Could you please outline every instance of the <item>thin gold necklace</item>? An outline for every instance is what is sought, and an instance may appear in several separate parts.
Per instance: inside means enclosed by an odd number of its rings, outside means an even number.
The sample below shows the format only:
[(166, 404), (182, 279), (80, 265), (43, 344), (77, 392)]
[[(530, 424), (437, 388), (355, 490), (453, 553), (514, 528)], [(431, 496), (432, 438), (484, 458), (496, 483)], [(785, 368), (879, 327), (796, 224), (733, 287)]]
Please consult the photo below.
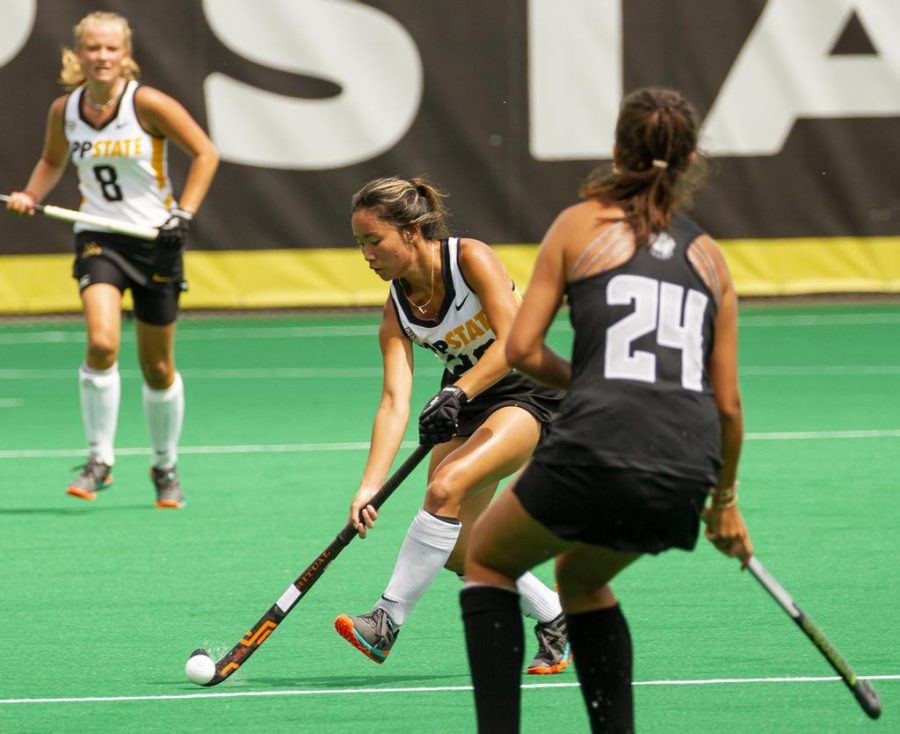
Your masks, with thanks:
[(404, 287), (404, 292), (408, 302), (418, 310), (420, 314), (424, 314), (427, 306), (430, 304), (433, 299), (434, 293), (434, 275), (435, 259), (434, 248), (432, 245), (431, 252), (430, 285), (430, 294), (428, 300), (420, 305), (413, 302), (405, 286)]
[(94, 101), (89, 88), (86, 89), (86, 98), (90, 107), (99, 112), (105, 112), (118, 98), (121, 92), (120, 85), (121, 87), (121, 80), (116, 82), (115, 91), (105, 103), (101, 104)]

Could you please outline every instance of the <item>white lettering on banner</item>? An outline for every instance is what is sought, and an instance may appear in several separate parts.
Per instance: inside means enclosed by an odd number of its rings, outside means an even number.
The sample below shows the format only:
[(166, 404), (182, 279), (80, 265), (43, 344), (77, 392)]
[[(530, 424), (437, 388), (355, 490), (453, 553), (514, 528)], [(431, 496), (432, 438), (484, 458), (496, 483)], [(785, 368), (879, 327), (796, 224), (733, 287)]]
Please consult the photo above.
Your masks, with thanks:
[(31, 34), (36, 12), (36, 0), (4, 0), (0, 5), (0, 66), (4, 65), (13, 59), (25, 44)]
[(354, 0), (266, 0), (264, 12), (248, 11), (247, 0), (203, 0), (204, 13), (215, 35), (233, 51), (254, 62), (278, 70), (325, 79), (341, 86), (341, 94), (329, 99), (298, 99), (258, 89), (217, 72), (206, 77), (204, 88), (210, 134), (224, 160), (241, 164), (282, 169), (321, 170), (352, 165), (375, 157), (398, 143), (414, 121), (421, 103), (423, 82), (422, 62), (414, 41), (407, 31), (389, 15)]
[[(730, 72), (705, 122), (702, 141), (705, 149), (714, 155), (776, 155), (782, 148), (797, 118), (822, 118), (892, 116), (900, 115), (900, 42), (900, 2), (894, 0), (769, 0)], [(855, 11), (879, 55), (828, 55)]]
[(528, 0), (528, 34), (530, 153), (537, 160), (559, 160), (611, 158), (617, 114), (623, 86), (622, 17), (621, 0)]

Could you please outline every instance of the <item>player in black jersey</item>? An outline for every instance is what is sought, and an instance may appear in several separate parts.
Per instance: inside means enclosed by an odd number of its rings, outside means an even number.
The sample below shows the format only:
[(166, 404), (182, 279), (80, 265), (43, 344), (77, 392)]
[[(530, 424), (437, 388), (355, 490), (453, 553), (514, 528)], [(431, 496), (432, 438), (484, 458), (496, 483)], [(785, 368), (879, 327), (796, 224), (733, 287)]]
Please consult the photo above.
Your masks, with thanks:
[[(715, 242), (676, 210), (697, 171), (697, 119), (691, 107), (679, 92), (644, 88), (625, 97), (619, 113), (612, 170), (593, 171), (579, 192), (584, 201), (561, 212), (544, 237), (529, 290), (508, 338), (506, 353), (511, 364), (537, 381), (568, 391), (550, 437), (536, 451), (530, 465), (479, 519), (470, 539), (461, 601), (480, 732), (519, 731), (522, 632), (514, 578), (553, 556), (577, 671), (593, 732), (633, 732), (632, 653), (628, 627), (608, 582), (643, 554), (695, 546), (702, 514), (707, 522), (706, 536), (725, 554), (749, 559), (753, 548), (736, 500), (736, 475), (742, 439), (742, 412), (737, 373), (737, 298), (723, 255)], [(575, 333), (571, 362), (552, 351), (544, 342), (547, 329), (566, 296)]]
[[(424, 505), (413, 520), (401, 548), (391, 578), (371, 613), (339, 616), (334, 623), (339, 634), (374, 662), (383, 664), (412, 609), (444, 566), (461, 575), (467, 534), (475, 518), (489, 502), (500, 481), (521, 467), (531, 454), (553, 412), (558, 408), (560, 395), (510, 371), (504, 355), (505, 340), (519, 304), (514, 285), (497, 255), (482, 241), (447, 236), (443, 195), (424, 179), (383, 178), (371, 181), (353, 197), (352, 222), (353, 234), (370, 268), (391, 285), (379, 333), (384, 369), (382, 396), (373, 427), (370, 451), (359, 488), (350, 506), (350, 520), (363, 538), (379, 514), (367, 503), (386, 477), (406, 432), (413, 379), (413, 342), (429, 349), (444, 367), (441, 391), (426, 405), (419, 418), (420, 440), (433, 446)], [(535, 619), (539, 650), (527, 671), (534, 674), (557, 674), (569, 664), (569, 649), (558, 595), (528, 572), (519, 581), (524, 614)]]

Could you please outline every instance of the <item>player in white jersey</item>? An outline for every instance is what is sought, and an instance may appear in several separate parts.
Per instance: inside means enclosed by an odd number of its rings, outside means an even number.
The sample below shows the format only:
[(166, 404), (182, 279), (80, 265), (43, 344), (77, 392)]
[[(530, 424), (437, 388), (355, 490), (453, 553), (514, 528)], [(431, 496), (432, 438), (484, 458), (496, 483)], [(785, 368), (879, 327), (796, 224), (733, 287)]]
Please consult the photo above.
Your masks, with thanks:
[[(152, 446), (151, 476), (156, 492), (156, 507), (180, 508), (185, 502), (176, 471), (177, 447), (184, 411), (183, 383), (174, 363), (174, 335), (180, 294), (184, 287), (182, 252), (190, 221), (204, 199), (218, 164), (218, 153), (206, 134), (179, 102), (153, 88), (138, 85), (139, 68), (132, 56), (131, 29), (126, 19), (114, 13), (94, 12), (84, 17), (74, 28), (74, 50), (64, 48), (60, 81), (70, 92), (56, 99), (50, 107), (43, 152), (24, 190), (12, 193), (7, 208), (20, 214), (33, 215), (35, 206), (58, 184), (70, 157), (76, 167), (82, 199), (81, 211), (159, 229), (159, 238), (151, 242), (115, 234), (90, 226), (75, 224), (76, 254), (73, 272), (78, 281), (87, 329), (87, 352), (78, 374), (83, 420), (89, 446), (87, 460), (78, 477), (68, 484), (68, 494), (88, 500), (110, 485), (120, 396), (118, 357), (121, 335), (121, 307), (124, 290), (132, 289), (139, 360), (144, 379), (143, 404)], [(179, 203), (175, 201), (167, 170), (167, 142), (169, 138), (193, 158)]]
[[(498, 257), (483, 241), (447, 237), (443, 195), (423, 179), (383, 178), (371, 181), (352, 198), (352, 225), (354, 236), (372, 270), (391, 285), (379, 330), (384, 372), (381, 401), (374, 421), (370, 449), (360, 486), (350, 506), (350, 520), (364, 538), (379, 514), (368, 502), (386, 477), (403, 440), (408, 421), (413, 378), (413, 342), (433, 351), (445, 368), (440, 392), (428, 402), (419, 419), (420, 442), (433, 445), (424, 505), (413, 520), (402, 545), (389, 583), (371, 613), (355, 616), (342, 614), (334, 621), (337, 632), (375, 663), (385, 662), (402, 625), (443, 566), (460, 574), (468, 534), (476, 518), (485, 509), (500, 481), (526, 463), (559, 404), (559, 395), (510, 370), (504, 356), (504, 340), (520, 302), (515, 287)], [(561, 608), (557, 594), (528, 572), (519, 581), (523, 612), (535, 620), (539, 648), (527, 672), (548, 675), (562, 671), (569, 664), (569, 647)]]

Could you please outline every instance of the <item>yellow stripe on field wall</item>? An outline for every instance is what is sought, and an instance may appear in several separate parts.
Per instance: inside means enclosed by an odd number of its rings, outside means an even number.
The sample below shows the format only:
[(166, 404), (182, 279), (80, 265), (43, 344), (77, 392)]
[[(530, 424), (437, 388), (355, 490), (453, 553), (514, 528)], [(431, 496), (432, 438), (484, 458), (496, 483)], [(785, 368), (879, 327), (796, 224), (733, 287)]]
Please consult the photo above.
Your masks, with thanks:
[[(300, 249), (296, 250), (223, 251), (187, 251), (186, 267), (190, 288), (181, 301), (185, 309), (324, 307), (371, 306), (383, 304), (388, 286), (371, 272), (356, 249)], [(855, 238), (743, 240), (721, 242), (740, 296), (778, 296), (823, 293), (900, 293), (900, 237), (886, 238)], [(72, 312), (81, 309), (75, 282), (70, 276), (72, 255), (0, 256), (0, 313)], [(528, 285), (537, 249), (536, 245), (498, 245), (494, 247), (522, 291)]]

